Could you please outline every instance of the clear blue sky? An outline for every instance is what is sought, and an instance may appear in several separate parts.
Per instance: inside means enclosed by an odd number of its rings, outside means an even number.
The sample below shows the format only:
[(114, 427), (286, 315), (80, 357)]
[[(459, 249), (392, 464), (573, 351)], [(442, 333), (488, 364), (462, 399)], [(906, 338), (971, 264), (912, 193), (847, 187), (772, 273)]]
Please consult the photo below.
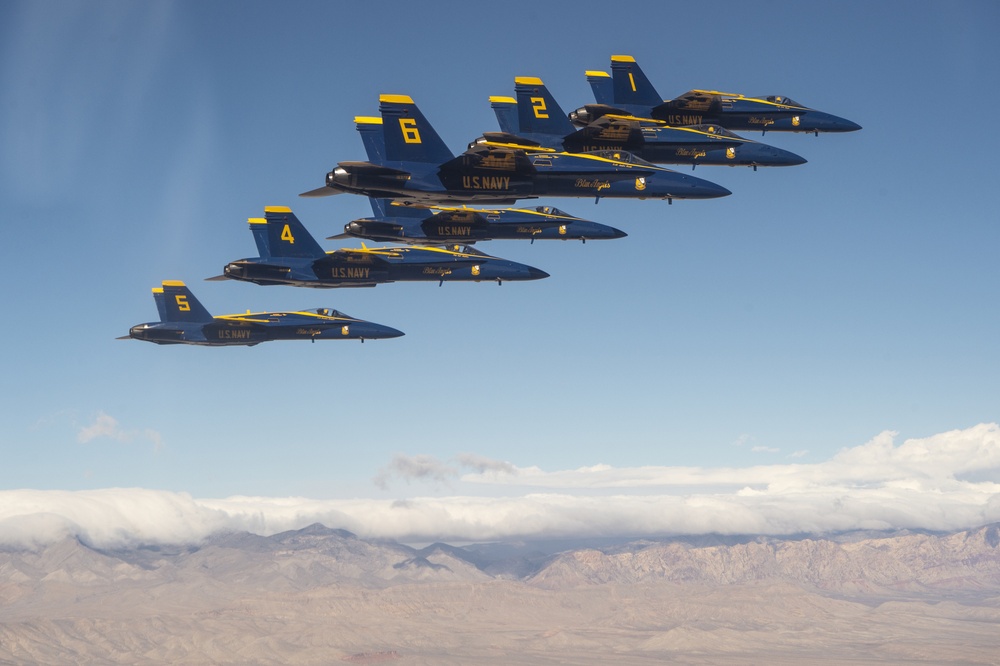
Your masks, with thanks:
[[(373, 483), (396, 455), (448, 461), (464, 453), (525, 468), (564, 470), (593, 465), (731, 467), (822, 462), (887, 430), (918, 438), (1000, 420), (997, 187), (1000, 5), (992, 1), (937, 4), (846, 2), (819, 5), (767, 2), (657, 3), (614, 8), (605, 3), (432, 3), (98, 2), (7, 2), (0, 5), (0, 182), (4, 203), (2, 373), (0, 489), (78, 490), (133, 486), (215, 498), (235, 495), (392, 498), (414, 492), (405, 482)], [(352, 117), (376, 114), (379, 93), (410, 94), (456, 153), (480, 133), (498, 129), (487, 97), (512, 94), (514, 76), (540, 76), (567, 111), (593, 100), (583, 71), (608, 68), (611, 54), (632, 54), (665, 98), (699, 87), (751, 94), (780, 94), (863, 124), (863, 131), (839, 136), (768, 134), (763, 140), (807, 157), (806, 166), (767, 170), (700, 167), (695, 173), (732, 189), (730, 198), (702, 202), (540, 200), (629, 232), (627, 240), (582, 244), (494, 242), (481, 249), (549, 271), (547, 280), (521, 284), (395, 284), (364, 290), (310, 290), (203, 281), (232, 260), (257, 253), (245, 221), (268, 205), (289, 205), (319, 239), (371, 210), (363, 198), (300, 199), (337, 161), (365, 159)], [(406, 331), (401, 339), (366, 343), (272, 343), (252, 348), (162, 347), (114, 338), (157, 315), (149, 290), (163, 279), (184, 279), (212, 313), (328, 306)], [(448, 494), (449, 486), (428, 484), (419, 492)]]

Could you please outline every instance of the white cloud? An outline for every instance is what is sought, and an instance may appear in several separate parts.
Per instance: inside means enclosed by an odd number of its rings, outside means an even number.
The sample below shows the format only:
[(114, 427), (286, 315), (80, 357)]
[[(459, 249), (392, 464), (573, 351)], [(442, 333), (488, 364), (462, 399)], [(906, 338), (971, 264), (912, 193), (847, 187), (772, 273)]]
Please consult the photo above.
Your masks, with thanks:
[[(0, 545), (34, 547), (72, 535), (100, 548), (142, 543), (191, 543), (221, 530), (243, 530), (266, 535), (319, 522), (365, 536), (417, 541), (573, 536), (634, 536), (672, 534), (769, 534), (816, 533), (854, 529), (917, 528), (948, 531), (1000, 521), (1000, 428), (994, 423), (893, 444), (894, 433), (882, 433), (864, 445), (843, 450), (828, 461), (810, 465), (795, 464), (730, 468), (615, 468), (605, 465), (553, 472), (518, 467), (513, 475), (504, 466), (463, 457), (468, 467), (485, 471), (460, 477), (466, 488), (514, 490), (525, 485), (545, 486), (546, 491), (496, 496), (411, 497), (405, 500), (231, 497), (224, 499), (195, 499), (186, 494), (140, 489), (110, 489), (74, 492), (21, 490), (0, 491)], [(398, 456), (389, 467), (397, 474), (416, 479), (454, 479), (454, 467), (428, 456)]]
[(778, 448), (763, 446), (755, 446), (751, 448), (751, 452), (756, 453), (776, 453), (781, 450)]
[(410, 456), (402, 454), (396, 454), (388, 465), (382, 468), (373, 480), (380, 488), (387, 488), (389, 479), (393, 477), (401, 478), (407, 481), (416, 480), (431, 480), (444, 483), (458, 475), (458, 471), (454, 468), (429, 455), (422, 455)]
[(82, 443), (86, 443), (98, 438), (104, 437), (114, 439), (123, 442), (128, 441), (129, 438), (121, 428), (117, 420), (113, 417), (103, 412), (99, 412), (95, 418), (94, 422), (90, 425), (79, 429), (77, 436), (78, 441)]
[[(376, 485), (383, 489), (388, 488), (390, 479), (396, 477), (409, 481), (430, 480), (441, 483), (446, 483), (459, 476), (459, 469), (429, 455), (410, 456), (402, 454), (396, 454), (388, 465), (382, 468), (373, 480)], [(508, 462), (494, 460), (477, 454), (461, 453), (454, 458), (458, 467), (471, 468), (476, 474), (505, 475), (517, 475), (518, 469)]]
[(499, 461), (475, 454), (467, 453), (456, 455), (456, 461), (463, 467), (471, 468), (480, 473), (492, 472), (502, 474), (507, 474), (516, 475), (518, 471), (516, 467), (509, 462)]
[(78, 430), (77, 439), (80, 443), (87, 443), (100, 438), (109, 438), (124, 443), (129, 443), (137, 439), (145, 439), (150, 441), (153, 445), (154, 450), (159, 451), (163, 444), (161, 434), (152, 429), (134, 430), (125, 430), (115, 418), (101, 411), (96, 416), (93, 423)]

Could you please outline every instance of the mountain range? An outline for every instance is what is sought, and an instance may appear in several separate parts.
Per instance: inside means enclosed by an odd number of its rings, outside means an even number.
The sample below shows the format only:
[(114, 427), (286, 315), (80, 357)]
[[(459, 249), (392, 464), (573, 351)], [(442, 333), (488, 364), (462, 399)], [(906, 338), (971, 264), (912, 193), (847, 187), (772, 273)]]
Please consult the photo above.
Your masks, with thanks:
[(392, 541), (363, 539), (349, 532), (317, 525), (269, 536), (240, 533), (219, 534), (197, 544), (98, 550), (72, 537), (37, 550), (0, 549), (0, 663), (174, 663), (263, 664), (396, 663), (400, 664), (777, 663), (1000, 663), (1000, 524), (950, 533), (896, 531), (789, 537), (721, 536), (587, 540), (558, 540), (414, 547)]

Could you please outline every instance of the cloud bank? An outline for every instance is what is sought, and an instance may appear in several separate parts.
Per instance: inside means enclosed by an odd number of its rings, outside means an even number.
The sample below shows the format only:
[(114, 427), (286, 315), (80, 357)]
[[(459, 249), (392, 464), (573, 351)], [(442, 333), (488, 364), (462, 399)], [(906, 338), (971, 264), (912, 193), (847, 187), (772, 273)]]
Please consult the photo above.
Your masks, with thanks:
[[(304, 498), (233, 497), (222, 499), (195, 499), (187, 494), (143, 489), (108, 489), (77, 492), (18, 490), (0, 492), (0, 546), (33, 549), (71, 536), (102, 549), (141, 544), (194, 543), (221, 531), (245, 531), (268, 535), (318, 522), (369, 537), (393, 538), (403, 541), (476, 541), (512, 538), (590, 536), (648, 536), (678, 534), (769, 534), (819, 533), (856, 529), (913, 529), (954, 530), (1000, 521), (1000, 425), (987, 424), (894, 444), (894, 433), (884, 432), (863, 445), (845, 449), (826, 462), (811, 465), (793, 464), (730, 468), (612, 467), (605, 465), (549, 472), (534, 468), (523, 468), (465, 453), (452, 466), (428, 456), (397, 457), (381, 473), (383, 480), (393, 475), (423, 480), (457, 479), (466, 488), (532, 488), (531, 492), (495, 497), (467, 495), (386, 500), (375, 499), (315, 500)], [(474, 470), (462, 475), (457, 468)]]
[(78, 429), (77, 440), (81, 443), (88, 443), (96, 439), (112, 439), (122, 443), (130, 443), (137, 439), (145, 439), (151, 442), (155, 451), (161, 451), (163, 443), (161, 435), (156, 431), (151, 429), (135, 430), (124, 429), (115, 418), (101, 411), (96, 415), (92, 424)]

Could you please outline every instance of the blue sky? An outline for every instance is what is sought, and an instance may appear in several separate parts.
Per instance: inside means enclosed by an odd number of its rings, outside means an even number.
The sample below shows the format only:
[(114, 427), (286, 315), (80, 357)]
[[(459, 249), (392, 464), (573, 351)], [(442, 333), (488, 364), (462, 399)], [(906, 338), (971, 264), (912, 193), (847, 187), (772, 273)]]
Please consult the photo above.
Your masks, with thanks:
[[(435, 3), (432, 10), (407, 3), (252, 3), (9, 2), (0, 5), (0, 172), (6, 223), (4, 304), (0, 490), (77, 491), (135, 488), (219, 498), (232, 496), (391, 499), (517, 492), (469, 482), (455, 470), (619, 468), (753, 469), (824, 463), (891, 430), (899, 443), (1000, 421), (996, 163), (1000, 142), (990, 124), (1000, 99), (997, 3), (967, 2), (913, 9), (909, 3), (832, 3), (806, 10), (794, 2), (716, 3), (708, 9), (665, 3), (612, 12), (606, 3)], [(394, 284), (371, 289), (318, 291), (201, 281), (256, 250), (245, 222), (268, 205), (289, 205), (319, 239), (371, 210), (362, 198), (299, 199), (338, 161), (365, 159), (352, 117), (376, 114), (379, 93), (410, 94), (455, 153), (484, 131), (497, 130), (487, 97), (512, 94), (514, 76), (540, 76), (566, 111), (593, 100), (583, 71), (608, 68), (611, 54), (632, 54), (665, 98), (698, 87), (753, 94), (780, 94), (861, 123), (863, 131), (840, 136), (768, 134), (763, 140), (808, 158), (808, 165), (784, 169), (699, 168), (695, 173), (734, 191), (723, 200), (689, 202), (540, 200), (630, 233), (625, 240), (582, 244), (493, 242), (481, 249), (544, 269), (551, 278), (526, 284)], [(406, 331), (404, 338), (366, 343), (276, 344), (230, 349), (167, 347), (113, 339), (156, 315), (149, 289), (164, 279), (184, 279), (212, 313), (328, 306)], [(989, 427), (979, 441), (997, 443)]]

